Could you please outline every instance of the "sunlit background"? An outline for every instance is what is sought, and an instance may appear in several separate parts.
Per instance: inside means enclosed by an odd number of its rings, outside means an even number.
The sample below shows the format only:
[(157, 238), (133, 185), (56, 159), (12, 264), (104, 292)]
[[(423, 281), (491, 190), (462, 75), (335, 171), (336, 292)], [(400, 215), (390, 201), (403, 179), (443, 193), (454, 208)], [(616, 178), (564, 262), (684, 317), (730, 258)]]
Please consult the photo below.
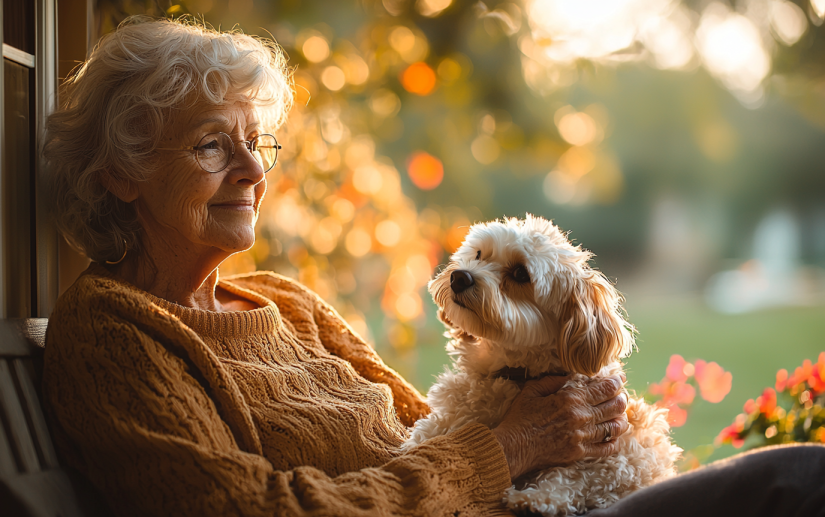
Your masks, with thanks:
[[(630, 386), (640, 391), (662, 378), (671, 354), (715, 362), (732, 373), (732, 391), (721, 403), (697, 402), (674, 439), (686, 449), (709, 443), (749, 399), (773, 384), (777, 369), (795, 367), (825, 350), (825, 28), (825, 0), (742, 0), (737, 2), (652, 0), (545, 0), (466, 2), (446, 0), (220, 0), (156, 1), (97, 0), (98, 33), (108, 32), (128, 14), (201, 15), (212, 25), (275, 38), (287, 52), (294, 70), (296, 103), (287, 125), (276, 134), (284, 147), (278, 166), (271, 173), (256, 245), (221, 268), (224, 274), (266, 268), (300, 280), (335, 306), (390, 364), (425, 392), (449, 359), (425, 284), (461, 241), (472, 222), (533, 213), (555, 220), (576, 241), (597, 254), (596, 262), (625, 295), (629, 318), (639, 329), (639, 350), (628, 362)], [(719, 458), (735, 451), (727, 445), (713, 454)]]

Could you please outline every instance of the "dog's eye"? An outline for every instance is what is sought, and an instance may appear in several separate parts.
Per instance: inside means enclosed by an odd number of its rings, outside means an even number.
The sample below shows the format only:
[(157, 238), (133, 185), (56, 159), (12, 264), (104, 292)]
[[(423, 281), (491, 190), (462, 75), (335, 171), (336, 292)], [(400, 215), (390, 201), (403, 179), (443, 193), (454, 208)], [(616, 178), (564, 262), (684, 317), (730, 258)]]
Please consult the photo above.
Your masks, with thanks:
[(481, 256), (481, 252), (482, 251), (478, 250), (475, 258), (477, 259), (475, 260), (480, 260)]
[(527, 270), (524, 266), (520, 265), (514, 268), (512, 272), (512, 276), (515, 281), (519, 283), (530, 283), (530, 278), (529, 274)]

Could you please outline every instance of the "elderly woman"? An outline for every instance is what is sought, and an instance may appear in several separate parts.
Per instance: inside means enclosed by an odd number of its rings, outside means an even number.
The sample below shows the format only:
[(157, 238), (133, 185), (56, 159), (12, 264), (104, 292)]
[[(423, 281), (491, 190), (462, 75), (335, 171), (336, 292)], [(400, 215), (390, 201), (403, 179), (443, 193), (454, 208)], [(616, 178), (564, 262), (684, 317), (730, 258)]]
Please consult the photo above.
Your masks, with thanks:
[(614, 452), (613, 438), (627, 430), (621, 378), (594, 382), (582, 396), (561, 389), (565, 379), (550, 377), (528, 383), (501, 425), (492, 430), (476, 423), (401, 453), (408, 427), (429, 411), (418, 392), (388, 367), (331, 307), (298, 283), (272, 273), (259, 273), (219, 279), (218, 268), (228, 256), (251, 247), (268, 174), (276, 162), (279, 145), (274, 134), (291, 106), (289, 72), (279, 48), (261, 39), (168, 21), (132, 20), (104, 39), (67, 83), (61, 108), (48, 120), (45, 150), (56, 222), (64, 236), (94, 262), (59, 300), (48, 327), (43, 389), (57, 447), (66, 462), (86, 475), (98, 487), (118, 515), (491, 515), (505, 512), (500, 501), (511, 480), (531, 470)]
[(529, 383), (505, 422), (493, 431), (474, 424), (401, 454), (408, 427), (429, 410), (418, 392), (390, 369), (332, 308), (300, 284), (267, 272), (219, 280), (218, 267), (228, 256), (251, 247), (268, 174), (276, 162), (279, 146), (273, 134), (291, 105), (289, 72), (279, 48), (257, 38), (168, 21), (132, 20), (104, 39), (66, 85), (63, 107), (48, 119), (46, 150), (56, 222), (67, 239), (94, 262), (59, 300), (49, 324), (43, 387), (58, 447), (67, 462), (88, 476), (120, 515), (410, 514), (415, 515), (492, 514), (501, 509), (502, 493), (522, 472), (613, 451), (614, 443), (603, 440), (627, 429), (619, 377), (593, 384), (586, 398), (551, 396), (564, 382), (553, 378)]

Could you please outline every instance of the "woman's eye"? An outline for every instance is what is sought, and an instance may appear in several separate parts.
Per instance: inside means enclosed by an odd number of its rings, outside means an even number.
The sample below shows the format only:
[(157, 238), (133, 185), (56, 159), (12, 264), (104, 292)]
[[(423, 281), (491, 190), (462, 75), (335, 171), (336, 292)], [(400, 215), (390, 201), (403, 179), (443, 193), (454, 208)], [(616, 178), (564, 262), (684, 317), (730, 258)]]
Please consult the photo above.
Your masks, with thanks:
[(512, 273), (512, 276), (515, 281), (519, 283), (530, 283), (530, 277), (528, 272), (525, 267), (520, 265), (515, 268)]
[(482, 251), (478, 250), (475, 258), (477, 259), (475, 260), (480, 260), (481, 256), (481, 252)]
[(208, 150), (217, 150), (221, 147), (220, 146), (217, 140), (213, 140), (211, 141), (206, 143), (200, 146), (199, 146), (197, 150), (201, 151)]

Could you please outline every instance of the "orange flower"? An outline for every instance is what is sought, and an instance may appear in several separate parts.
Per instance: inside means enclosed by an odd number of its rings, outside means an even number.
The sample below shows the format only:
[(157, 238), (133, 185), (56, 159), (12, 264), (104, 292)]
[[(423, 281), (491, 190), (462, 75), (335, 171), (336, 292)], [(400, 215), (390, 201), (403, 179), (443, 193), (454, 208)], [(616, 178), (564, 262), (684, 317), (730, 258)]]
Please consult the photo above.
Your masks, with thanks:
[(812, 391), (816, 394), (825, 392), (825, 379), (821, 373), (820, 369), (816, 368), (808, 379), (808, 383)]
[(776, 375), (776, 381), (775, 388), (778, 393), (784, 391), (787, 385), (788, 377), (788, 371), (785, 369), (780, 369)]
[(712, 403), (717, 403), (723, 400), (730, 391), (732, 382), (732, 374), (726, 371), (715, 362), (707, 363), (702, 360), (697, 360), (695, 364), (695, 377), (700, 389), (702, 398)]
[(693, 370), (693, 365), (684, 360), (684, 358), (680, 355), (672, 355), (666, 370), (666, 377), (675, 382), (682, 382), (687, 380)]
[(812, 372), (808, 379), (808, 383), (812, 390), (817, 394), (825, 392), (825, 352), (823, 352), (819, 355), (817, 363), (812, 366)]
[(759, 405), (752, 399), (748, 399), (748, 400), (744, 405), (743, 409), (747, 414), (751, 414), (758, 410)]
[(791, 389), (792, 391), (800, 385), (808, 380), (813, 373), (813, 366), (810, 360), (806, 359), (801, 366), (796, 368), (793, 375), (788, 380), (787, 384)]
[(777, 395), (773, 388), (766, 388), (763, 393), (757, 400), (760, 412), (768, 417), (772, 416), (777, 406)]

